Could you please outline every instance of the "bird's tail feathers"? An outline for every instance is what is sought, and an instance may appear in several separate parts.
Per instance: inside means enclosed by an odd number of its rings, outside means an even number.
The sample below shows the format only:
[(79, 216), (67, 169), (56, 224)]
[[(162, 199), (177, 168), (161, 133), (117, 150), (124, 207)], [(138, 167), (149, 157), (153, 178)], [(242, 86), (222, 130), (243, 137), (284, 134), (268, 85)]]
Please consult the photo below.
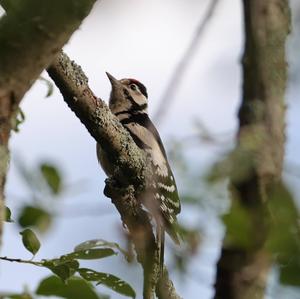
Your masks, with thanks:
[(159, 248), (158, 249), (159, 258), (160, 274), (161, 275), (163, 274), (164, 264), (164, 254), (165, 236), (165, 230), (163, 226), (161, 225), (157, 225), (157, 243)]

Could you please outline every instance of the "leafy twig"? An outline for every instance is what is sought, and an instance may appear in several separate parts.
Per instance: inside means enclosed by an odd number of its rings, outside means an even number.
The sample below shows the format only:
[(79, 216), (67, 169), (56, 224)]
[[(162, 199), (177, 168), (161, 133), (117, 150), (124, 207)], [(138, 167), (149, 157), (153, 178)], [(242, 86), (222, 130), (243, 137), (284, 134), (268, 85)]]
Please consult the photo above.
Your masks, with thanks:
[(36, 266), (43, 267), (44, 265), (45, 264), (41, 261), (24, 260), (23, 259), (15, 258), (11, 258), (4, 256), (5, 257), (0, 257), (0, 261), (1, 260), (12, 262), (22, 263), (27, 264), (31, 264)]

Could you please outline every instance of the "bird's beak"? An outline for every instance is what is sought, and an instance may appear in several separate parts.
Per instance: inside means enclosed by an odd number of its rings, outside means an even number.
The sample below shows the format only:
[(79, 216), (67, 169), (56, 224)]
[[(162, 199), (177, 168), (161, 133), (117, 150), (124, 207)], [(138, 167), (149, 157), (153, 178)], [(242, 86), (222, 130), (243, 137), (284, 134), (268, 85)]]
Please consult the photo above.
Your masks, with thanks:
[(111, 83), (112, 86), (114, 86), (118, 84), (119, 83), (117, 79), (110, 74), (111, 73), (106, 72), (106, 74)]

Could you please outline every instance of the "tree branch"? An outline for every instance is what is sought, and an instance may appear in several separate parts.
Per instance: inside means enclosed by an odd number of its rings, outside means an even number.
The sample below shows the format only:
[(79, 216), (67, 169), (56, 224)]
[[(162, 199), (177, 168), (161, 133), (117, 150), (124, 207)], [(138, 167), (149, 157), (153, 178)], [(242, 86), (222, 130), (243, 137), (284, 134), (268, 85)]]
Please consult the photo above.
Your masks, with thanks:
[(96, 0), (84, 0), (80, 1), (70, 0), (62, 0), (44, 1), (41, 5), (41, 1), (37, 0), (18, 1), (14, 0), (0, 0), (0, 4), (9, 11), (0, 19), (0, 128), (0, 240), (2, 235), (2, 228), (4, 217), (4, 188), (8, 162), (9, 158), (8, 143), (11, 130), (15, 125), (18, 106), (23, 96), (40, 74), (50, 63), (90, 11), (95, 1)]
[(26, 264), (31, 264), (37, 266), (41, 266), (39, 267), (43, 266), (43, 262), (29, 260), (25, 260), (17, 258), (11, 258), (4, 256), (6, 257), (0, 257), (0, 260), (4, 260), (5, 261), (21, 263)]
[[(281, 178), (285, 139), (284, 130), (284, 116), (285, 108), (284, 103), (285, 87), (287, 74), (285, 56), (285, 44), (290, 24), (289, 6), (287, 0), (271, 0), (267, 1), (255, 0), (244, 0), (245, 36), (245, 50), (243, 60), (243, 98), (239, 114), (239, 130), (237, 151), (241, 152), (248, 157), (249, 161), (242, 162), (251, 164), (247, 176), (231, 178), (231, 186), (233, 205), (237, 202), (243, 207), (249, 217), (251, 228), (248, 232), (254, 232), (248, 237), (252, 245), (245, 247), (229, 240), (227, 231), (220, 259), (217, 266), (216, 289), (215, 299), (246, 299), (255, 298), (259, 299), (264, 297), (266, 283), (271, 262), (270, 254), (264, 247), (268, 232), (268, 220), (269, 216), (265, 208), (266, 201), (271, 200), (271, 196), (274, 186), (279, 183)], [(237, 168), (242, 166), (237, 164)]]
[[(142, 266), (144, 271), (144, 299), (153, 299), (156, 286), (159, 279), (159, 264), (156, 241), (153, 232), (150, 218), (148, 214), (142, 207), (138, 197), (145, 189), (147, 182), (152, 175), (151, 169), (149, 169), (146, 155), (136, 145), (128, 132), (121, 124), (115, 115), (112, 114), (107, 106), (101, 99), (97, 98), (88, 86), (88, 80), (79, 66), (70, 60), (65, 53), (61, 53), (48, 69), (48, 73), (62, 93), (65, 101), (85, 126), (94, 139), (98, 142), (105, 151), (110, 153), (109, 157), (112, 164), (116, 166), (114, 176), (106, 181), (105, 195), (111, 198), (121, 217), (122, 221), (126, 226), (132, 239), (137, 255), (137, 259)], [(179, 298), (172, 283), (166, 274), (163, 279), (165, 284), (172, 285), (172, 291), (169, 297), (160, 296), (159, 298)]]

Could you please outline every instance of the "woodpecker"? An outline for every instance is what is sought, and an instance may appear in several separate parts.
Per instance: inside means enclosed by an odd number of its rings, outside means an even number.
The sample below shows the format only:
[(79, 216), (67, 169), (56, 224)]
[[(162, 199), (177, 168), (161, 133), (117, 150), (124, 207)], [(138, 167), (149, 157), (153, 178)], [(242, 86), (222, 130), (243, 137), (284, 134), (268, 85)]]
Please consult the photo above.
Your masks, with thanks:
[[(152, 215), (156, 222), (157, 240), (159, 249), (161, 271), (163, 266), (164, 250), (164, 231), (168, 233), (175, 243), (180, 244), (180, 236), (176, 214), (180, 213), (181, 207), (175, 180), (167, 158), (166, 152), (158, 132), (148, 115), (148, 96), (146, 87), (137, 80), (129, 78), (118, 80), (108, 73), (106, 73), (110, 81), (112, 88), (109, 101), (109, 107), (112, 113), (115, 114), (121, 123), (130, 134), (136, 145), (148, 155), (154, 175), (151, 185), (151, 190), (146, 190), (145, 197), (141, 196), (142, 203)], [(107, 154), (102, 149), (100, 144), (97, 144), (97, 154), (99, 162), (107, 175), (110, 176), (113, 174), (114, 166), (110, 164), (107, 158)]]

